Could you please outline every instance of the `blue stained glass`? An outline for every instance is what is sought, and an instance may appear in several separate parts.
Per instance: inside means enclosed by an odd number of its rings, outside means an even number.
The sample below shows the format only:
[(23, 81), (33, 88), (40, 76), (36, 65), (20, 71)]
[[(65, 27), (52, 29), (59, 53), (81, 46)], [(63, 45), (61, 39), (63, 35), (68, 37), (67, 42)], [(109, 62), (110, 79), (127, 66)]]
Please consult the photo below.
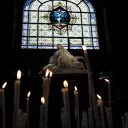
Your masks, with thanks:
[(55, 24), (59, 24), (57, 23), (62, 24), (68, 24), (70, 21), (70, 16), (68, 12), (62, 8), (60, 7), (58, 7), (58, 8), (52, 11), (50, 15), (50, 19), (51, 23)]
[(24, 10), (28, 10), (29, 7), (32, 1), (33, 0), (27, 0), (24, 6)]

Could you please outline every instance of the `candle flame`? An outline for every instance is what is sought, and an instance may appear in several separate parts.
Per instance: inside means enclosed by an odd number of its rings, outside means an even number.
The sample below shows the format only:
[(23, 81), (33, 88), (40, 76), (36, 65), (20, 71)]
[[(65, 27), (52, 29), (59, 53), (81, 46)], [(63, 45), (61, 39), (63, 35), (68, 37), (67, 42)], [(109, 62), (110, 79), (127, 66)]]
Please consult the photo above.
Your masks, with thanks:
[(30, 90), (27, 95), (28, 99), (29, 98), (31, 94)]
[(68, 87), (68, 83), (65, 79), (63, 83), (64, 87)]
[(17, 79), (21, 79), (21, 71), (19, 69), (17, 72)]
[(84, 45), (82, 46), (83, 50), (87, 50), (86, 46)]
[(52, 77), (52, 72), (50, 70), (49, 75), (49, 77)]
[(103, 98), (101, 96), (97, 94), (97, 98), (100, 100)]
[(41, 103), (44, 104), (45, 104), (45, 98), (43, 96), (41, 99)]
[(7, 82), (5, 82), (2, 87), (4, 90), (5, 86), (6, 88)]
[(110, 82), (109, 79), (104, 79), (108, 84)]
[(47, 69), (45, 75), (45, 77), (48, 77), (49, 71), (49, 69)]
[(76, 86), (74, 87), (75, 91), (77, 91), (77, 87)]

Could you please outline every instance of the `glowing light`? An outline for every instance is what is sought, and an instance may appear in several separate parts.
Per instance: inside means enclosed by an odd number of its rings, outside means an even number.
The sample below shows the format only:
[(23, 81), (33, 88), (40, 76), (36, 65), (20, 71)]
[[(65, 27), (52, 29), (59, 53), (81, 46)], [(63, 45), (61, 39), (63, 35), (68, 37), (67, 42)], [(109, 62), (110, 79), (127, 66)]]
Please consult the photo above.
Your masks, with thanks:
[(27, 95), (28, 99), (29, 98), (31, 94), (30, 90)]
[(45, 104), (45, 98), (43, 96), (41, 99), (41, 103), (44, 104)]
[(83, 50), (87, 50), (86, 46), (84, 45), (82, 46)]
[(47, 69), (45, 75), (45, 77), (48, 77), (49, 73), (49, 69)]
[(17, 79), (21, 79), (21, 71), (19, 69), (17, 72)]
[(108, 83), (110, 83), (109, 79), (103, 79)]
[(65, 79), (63, 83), (64, 87), (68, 87), (68, 83)]
[(49, 75), (49, 77), (52, 77), (52, 72), (50, 70)]
[(78, 90), (76, 86), (74, 88), (76, 92)]
[(5, 82), (2, 87), (4, 90), (5, 86), (6, 88), (7, 82)]
[(101, 96), (97, 94), (97, 98), (100, 100), (103, 98)]

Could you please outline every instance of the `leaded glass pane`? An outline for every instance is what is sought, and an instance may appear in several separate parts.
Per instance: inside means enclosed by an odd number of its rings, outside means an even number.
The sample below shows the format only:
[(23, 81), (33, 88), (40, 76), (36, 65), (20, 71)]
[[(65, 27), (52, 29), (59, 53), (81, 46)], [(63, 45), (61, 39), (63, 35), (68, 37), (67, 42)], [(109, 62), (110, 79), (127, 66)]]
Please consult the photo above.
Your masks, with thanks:
[(29, 36), (37, 36), (37, 24), (29, 24)]
[(82, 39), (70, 39), (70, 49), (82, 49)]
[(54, 48), (56, 49), (57, 48), (57, 44), (61, 44), (63, 46), (67, 49), (68, 49), (68, 42), (67, 38), (54, 38)]
[(45, 37), (49, 36), (52, 36), (52, 32), (53, 31), (49, 30), (49, 25), (45, 25), (39, 24), (39, 36), (45, 36), (43, 37), (47, 36)]
[(96, 20), (95, 13), (91, 13), (90, 16), (91, 14), (91, 24), (96, 24)]
[(38, 0), (42, 3), (43, 3), (49, 0)]
[(37, 23), (38, 15), (38, 13), (34, 11), (30, 11), (29, 14), (29, 22), (32, 23)]
[(24, 30), (22, 30), (22, 36), (27, 36), (27, 34), (28, 30), (26, 29)]
[(97, 28), (97, 26), (92, 26), (92, 33), (93, 37), (98, 37)]
[(87, 6), (88, 4), (89, 10), (90, 12), (94, 12), (95, 11), (92, 5), (89, 1), (86, 0)]
[(91, 26), (87, 25), (84, 25), (83, 28), (83, 36), (86, 37), (91, 37), (92, 36), (91, 33)]
[(81, 25), (73, 25), (71, 30), (68, 30), (69, 34), (69, 37), (82, 37), (82, 33), (81, 28), (82, 30)]
[(31, 4), (29, 11), (30, 10), (38, 10), (40, 4), (37, 0), (35, 1)]
[(67, 2), (67, 11), (76, 12), (80, 12), (80, 10), (78, 6), (70, 2)]
[(23, 14), (23, 22), (26, 23), (28, 22), (28, 11), (24, 11)]
[(49, 14), (50, 16), (49, 12), (39, 12), (39, 23), (50, 23)]
[(88, 6), (84, 3), (86, 2), (82, 2), (77, 6), (79, 6), (82, 12), (89, 12)]
[(27, 37), (22, 37), (22, 45), (27, 45)]
[(85, 24), (90, 24), (90, 14), (88, 13), (82, 13), (82, 23)]
[(93, 46), (92, 41), (92, 39), (90, 38), (84, 38), (84, 45), (87, 46)]
[(58, 29), (54, 30), (54, 37), (67, 37), (67, 28), (64, 29), (60, 30), (62, 29)]
[(53, 8), (55, 9), (59, 7), (61, 7), (65, 9), (66, 11), (66, 1), (53, 1)]
[(28, 49), (37, 49), (37, 46), (30, 45), (29, 47), (28, 45)]
[(28, 46), (32, 46), (32, 45), (37, 47), (37, 38), (29, 37), (28, 40)]
[(74, 13), (70, 14), (71, 16), (71, 21), (72, 19), (71, 24), (81, 24), (81, 14), (79, 13)]
[(24, 6), (24, 10), (28, 10), (30, 5), (32, 1), (33, 0), (27, 0)]
[(27, 46), (23, 46), (22, 44), (21, 48), (23, 49), (27, 49)]
[(77, 4), (83, 0), (68, 0), (70, 1), (76, 4)]
[(45, 47), (49, 47), (52, 46), (52, 38), (38, 38), (38, 44), (39, 46), (43, 46), (45, 49)]
[(93, 38), (93, 45), (95, 46), (99, 46), (99, 42), (98, 38)]
[(49, 1), (45, 3), (40, 6), (39, 10), (42, 11), (51, 11), (52, 9), (52, 1)]
[(28, 29), (28, 24), (23, 24), (23, 29)]

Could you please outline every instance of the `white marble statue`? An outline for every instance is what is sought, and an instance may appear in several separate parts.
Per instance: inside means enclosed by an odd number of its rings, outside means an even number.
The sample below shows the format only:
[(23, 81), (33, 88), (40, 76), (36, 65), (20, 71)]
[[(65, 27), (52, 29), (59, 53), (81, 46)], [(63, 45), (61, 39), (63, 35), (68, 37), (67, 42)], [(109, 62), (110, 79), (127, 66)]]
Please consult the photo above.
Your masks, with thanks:
[(75, 57), (68, 52), (68, 50), (64, 49), (64, 47), (60, 44), (57, 45), (57, 51), (52, 55), (54, 56), (51, 56), (49, 60), (49, 64), (43, 67), (39, 73), (40, 74), (41, 74), (48, 69), (52, 71), (54, 73), (72, 73), (81, 72), (85, 72), (84, 64), (82, 62), (78, 62), (78, 60), (76, 59), (81, 58), (83, 57)]

